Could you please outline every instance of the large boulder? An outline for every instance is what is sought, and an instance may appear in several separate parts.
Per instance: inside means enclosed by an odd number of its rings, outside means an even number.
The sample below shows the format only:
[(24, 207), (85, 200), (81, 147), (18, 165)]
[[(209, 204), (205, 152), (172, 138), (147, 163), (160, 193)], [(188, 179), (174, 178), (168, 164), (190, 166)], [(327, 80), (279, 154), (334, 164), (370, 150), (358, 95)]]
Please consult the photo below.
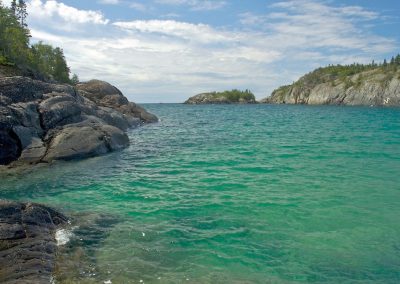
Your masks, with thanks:
[(53, 137), (51, 137), (47, 153), (42, 160), (48, 162), (55, 160), (65, 160), (86, 158), (100, 155), (127, 147), (129, 144), (129, 139), (123, 131), (111, 125), (104, 125), (96, 123), (92, 123), (88, 121), (81, 125), (74, 125), (66, 127), (61, 130), (56, 132)]
[(152, 114), (148, 113), (145, 109), (133, 103), (128, 101), (126, 97), (123, 96), (120, 90), (106, 82), (98, 80), (92, 80), (87, 82), (83, 83), (77, 85), (77, 89), (81, 95), (96, 103), (97, 105), (110, 108), (117, 110), (126, 115), (135, 117), (140, 118), (142, 122), (147, 123), (153, 122), (157, 122), (157, 117)]
[(25, 77), (0, 77), (0, 165), (16, 165), (29, 163), (48, 162), (56, 160), (67, 160), (95, 156), (121, 149), (129, 145), (129, 139), (125, 132), (129, 128), (136, 127), (143, 123), (157, 121), (156, 117), (137, 105), (128, 101), (117, 88), (105, 82), (94, 80), (78, 85), (77, 89), (69, 85), (54, 84), (30, 79)]
[(55, 233), (58, 228), (67, 225), (68, 219), (62, 214), (48, 207), (42, 205), (30, 203), (22, 203), (0, 200), (0, 282), (9, 284), (14, 283), (51, 283), (56, 259), (56, 255), (57, 245), (55, 237)]

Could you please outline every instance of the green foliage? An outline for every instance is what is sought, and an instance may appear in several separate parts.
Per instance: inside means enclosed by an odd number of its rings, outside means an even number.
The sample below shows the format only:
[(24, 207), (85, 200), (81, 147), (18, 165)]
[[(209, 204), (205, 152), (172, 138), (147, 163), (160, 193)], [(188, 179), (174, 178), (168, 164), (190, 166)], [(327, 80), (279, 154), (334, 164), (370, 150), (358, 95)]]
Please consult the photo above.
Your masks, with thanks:
[(11, 10), (0, 6), (0, 56), (5, 57), (7, 61), (12, 62), (17, 64), (26, 65), (29, 63), (29, 52), (30, 54), (29, 45), (29, 30), (21, 26), (21, 25)]
[(362, 73), (360, 73), (357, 78), (355, 85), (358, 89), (362, 84), (364, 79), (364, 77)]
[(234, 89), (230, 91), (218, 92), (216, 92), (212, 93), (213, 96), (217, 98), (219, 97), (223, 97), (230, 101), (231, 102), (240, 102), (241, 100), (248, 101), (255, 101), (255, 97), (253, 93), (249, 90), (242, 91), (240, 90)]
[(46, 74), (56, 81), (64, 83), (69, 83), (71, 82), (69, 78), (70, 69), (67, 65), (62, 49), (58, 48), (54, 48), (50, 45), (44, 44), (40, 42), (31, 46), (32, 53), (32, 66), (41, 73)]
[(70, 70), (66, 62), (64, 54), (62, 49), (57, 47), (55, 48), (49, 45), (40, 42), (31, 46), (29, 42), (30, 36), (30, 32), (26, 23), (27, 15), (26, 2), (22, 0), (17, 1), (11, 1), (11, 8), (4, 7), (0, 0), (0, 64), (14, 64), (19, 68), (23, 70), (30, 70), (44, 78), (50, 78), (59, 82), (66, 83), (71, 83), (71, 79), (69, 78)]
[(8, 63), (6, 58), (0, 55), (0, 65), (6, 65)]
[(319, 68), (307, 74), (291, 85), (281, 87), (276, 91), (284, 92), (289, 91), (293, 87), (304, 89), (311, 89), (319, 84), (325, 83), (329, 83), (333, 86), (344, 82), (346, 88), (349, 88), (354, 85), (358, 87), (361, 86), (363, 78), (359, 76), (356, 82), (352, 82), (349, 77), (370, 70), (381, 70), (385, 75), (391, 72), (395, 72), (400, 69), (400, 53), (388, 63), (386, 59), (381, 63), (377, 64), (373, 60), (371, 64), (359, 64), (355, 63), (350, 65), (331, 65)]
[(71, 79), (71, 84), (76, 85), (80, 82), (79, 79), (79, 78), (77, 74), (73, 74), (72, 78)]

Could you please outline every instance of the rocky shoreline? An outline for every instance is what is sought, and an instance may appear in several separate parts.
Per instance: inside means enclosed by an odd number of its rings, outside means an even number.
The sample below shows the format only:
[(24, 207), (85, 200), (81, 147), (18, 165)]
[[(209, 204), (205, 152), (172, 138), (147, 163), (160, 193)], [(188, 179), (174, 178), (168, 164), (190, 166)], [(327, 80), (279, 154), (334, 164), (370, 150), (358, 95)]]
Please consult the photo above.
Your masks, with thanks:
[(159, 119), (141, 107), (131, 102), (115, 87), (106, 82), (95, 80), (73, 86), (64, 84), (50, 83), (19, 76), (12, 77), (0, 77), (0, 165), (7, 165), (11, 167), (28, 164), (47, 163), (57, 160), (67, 160), (85, 158), (104, 154), (127, 147), (130, 143), (125, 131), (129, 128), (137, 127), (144, 123), (155, 122)]
[(394, 71), (386, 71), (379, 68), (362, 72), (357, 74), (338, 79), (330, 79), (329, 74), (324, 76), (310, 74), (306, 75), (291, 85), (281, 87), (277, 89), (268, 97), (260, 101), (260, 103), (273, 104), (294, 104), (317, 105), (338, 105), (361, 106), (400, 106), (400, 70)]
[(191, 97), (184, 102), (184, 104), (194, 105), (209, 104), (256, 104), (257, 102), (254, 96), (251, 92), (247, 90), (244, 92), (236, 90), (221, 92), (202, 93)]
[(31, 203), (22, 203), (0, 200), (0, 282), (9, 284), (18, 283), (52, 283), (54, 270), (56, 261), (57, 243), (55, 236), (56, 230), (68, 225), (68, 218), (62, 214), (51, 208), (42, 205)]

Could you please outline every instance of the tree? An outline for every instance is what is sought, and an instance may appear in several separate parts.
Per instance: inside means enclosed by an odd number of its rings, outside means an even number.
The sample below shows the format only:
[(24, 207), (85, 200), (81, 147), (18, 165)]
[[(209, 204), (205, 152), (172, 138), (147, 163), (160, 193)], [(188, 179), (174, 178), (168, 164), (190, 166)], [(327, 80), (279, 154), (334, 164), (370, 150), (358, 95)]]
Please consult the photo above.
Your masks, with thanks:
[(400, 65), (400, 54), (398, 54), (395, 59), (395, 63), (398, 65)]
[(54, 64), (54, 74), (53, 72), (54, 79), (60, 82), (65, 83), (70, 83), (69, 75), (70, 71), (70, 69), (67, 65), (67, 63), (62, 49), (58, 47), (54, 49), (53, 49), (55, 61)]
[(43, 42), (39, 42), (39, 43), (32, 45), (32, 55), (33, 53), (32, 63), (33, 67), (40, 72), (49, 76), (53, 79), (59, 82), (66, 83), (70, 83), (69, 75), (70, 71), (69, 67), (67, 65), (64, 54), (62, 49), (58, 48), (53, 48), (51, 45), (43, 44)]
[(15, 16), (17, 12), (17, 4), (16, 0), (12, 0), (11, 5), (11, 11), (12, 11)]
[(0, 55), (4, 58), (9, 62), (19, 64), (27, 64), (29, 60), (29, 30), (21, 26), (16, 17), (10, 9), (0, 6)]
[(19, 0), (18, 3), (17, 8), (18, 6), (17, 13), (17, 17), (22, 27), (27, 27), (27, 23), (26, 20), (28, 15), (27, 10), (27, 6), (25, 1), (23, 0)]
[(71, 83), (74, 85), (76, 85), (80, 82), (77, 74), (73, 74), (72, 78), (71, 79)]

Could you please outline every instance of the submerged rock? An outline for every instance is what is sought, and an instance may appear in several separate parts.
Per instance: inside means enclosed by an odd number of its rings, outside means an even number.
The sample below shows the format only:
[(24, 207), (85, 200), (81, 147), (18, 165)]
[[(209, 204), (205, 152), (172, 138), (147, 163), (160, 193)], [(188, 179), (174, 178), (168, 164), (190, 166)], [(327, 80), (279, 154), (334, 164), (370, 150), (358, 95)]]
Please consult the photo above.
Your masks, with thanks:
[(31, 164), (56, 160), (66, 160), (96, 156), (127, 147), (130, 143), (125, 131), (129, 128), (138, 126), (143, 123), (156, 122), (158, 118), (142, 108), (127, 100), (117, 88), (103, 81), (93, 80), (86, 83), (79, 84), (76, 88), (69, 85), (55, 84), (18, 76), (13, 77), (0, 77), (0, 165), (8, 165)]
[(57, 229), (68, 223), (68, 219), (62, 214), (48, 207), (42, 205), (30, 203), (20, 203), (0, 200), (0, 283), (51, 283), (53, 270), (55, 266), (57, 245), (55, 235)]

